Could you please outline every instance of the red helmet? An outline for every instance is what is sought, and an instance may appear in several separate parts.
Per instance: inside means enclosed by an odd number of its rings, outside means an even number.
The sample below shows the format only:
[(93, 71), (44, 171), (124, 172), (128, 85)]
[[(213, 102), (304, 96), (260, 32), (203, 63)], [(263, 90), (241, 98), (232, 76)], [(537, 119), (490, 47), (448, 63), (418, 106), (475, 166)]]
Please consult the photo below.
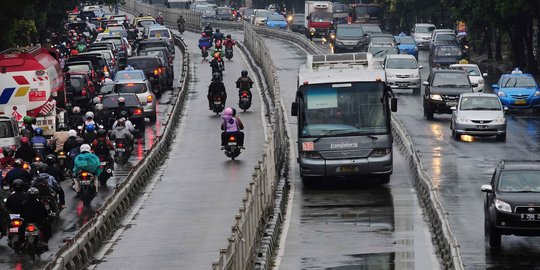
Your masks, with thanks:
[(202, 34), (202, 37), (206, 37), (206, 33), (204, 31)]

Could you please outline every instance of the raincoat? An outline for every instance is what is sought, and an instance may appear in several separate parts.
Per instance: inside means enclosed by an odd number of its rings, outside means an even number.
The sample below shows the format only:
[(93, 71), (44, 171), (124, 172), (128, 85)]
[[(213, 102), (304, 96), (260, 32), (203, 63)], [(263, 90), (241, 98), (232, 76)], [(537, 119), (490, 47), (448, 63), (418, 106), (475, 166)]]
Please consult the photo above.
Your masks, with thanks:
[(100, 161), (98, 157), (94, 154), (92, 153), (82, 153), (78, 155), (77, 155), (74, 162), (74, 167), (73, 171), (76, 175), (77, 174), (82, 171), (86, 171), (94, 175), (94, 176), (98, 176), (100, 175), (102, 171), (100, 168)]

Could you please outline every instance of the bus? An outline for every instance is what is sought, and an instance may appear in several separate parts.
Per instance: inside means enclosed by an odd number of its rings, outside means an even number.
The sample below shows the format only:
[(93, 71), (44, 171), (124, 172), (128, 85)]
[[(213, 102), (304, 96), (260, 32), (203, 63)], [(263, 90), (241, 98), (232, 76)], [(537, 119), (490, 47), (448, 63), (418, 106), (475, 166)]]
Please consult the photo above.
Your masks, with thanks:
[(307, 55), (307, 66), (300, 66), (298, 73), (298, 87), (295, 100), (292, 104), (291, 114), (297, 117), (298, 149), (298, 159), (300, 174), (304, 183), (316, 178), (349, 178), (358, 179), (363, 176), (372, 175), (378, 177), (381, 183), (388, 183), (393, 170), (393, 139), (391, 129), (391, 112), (397, 111), (397, 101), (391, 89), (387, 84), (384, 70), (375, 66), (370, 53), (349, 53), (347, 54)]
[(381, 29), (384, 29), (384, 10), (382, 6), (378, 4), (374, 3), (357, 3), (351, 5), (351, 9), (349, 21), (351, 23), (364, 23), (377, 24), (381, 26)]

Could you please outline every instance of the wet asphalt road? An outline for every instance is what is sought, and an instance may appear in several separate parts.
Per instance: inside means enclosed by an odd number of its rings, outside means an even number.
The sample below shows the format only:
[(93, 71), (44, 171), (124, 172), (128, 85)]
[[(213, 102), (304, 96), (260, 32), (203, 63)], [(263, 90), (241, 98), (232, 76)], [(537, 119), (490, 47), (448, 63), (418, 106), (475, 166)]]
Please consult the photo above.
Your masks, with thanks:
[[(184, 38), (189, 48), (194, 69), (194, 81), (191, 85), (181, 125), (176, 131), (177, 135), (168, 158), (158, 172), (154, 181), (145, 192), (144, 198), (137, 203), (140, 209), (136, 207), (132, 214), (133, 218), (124, 220), (126, 226), (110, 241), (110, 245), (99, 251), (105, 257), (97, 256), (95, 265), (91, 265), (88, 269), (210, 269), (212, 261), (218, 259), (219, 250), (226, 247), (235, 215), (238, 211), (258, 158), (264, 139), (260, 99), (254, 90), (253, 105), (247, 112), (238, 112), (245, 126), (245, 149), (235, 161), (229, 160), (220, 149), (220, 117), (208, 110), (206, 95), (211, 76), (208, 60), (202, 59), (196, 45), (200, 34), (184, 32)], [(228, 92), (227, 105), (237, 107), (238, 95), (233, 83), (247, 65), (236, 49), (234, 59), (225, 62), (224, 82)]]
[[(156, 123), (146, 123), (145, 137), (141, 139), (137, 139), (133, 152), (128, 162), (122, 166), (115, 164), (115, 169), (113, 173), (113, 177), (107, 181), (107, 187), (100, 187), (98, 194), (92, 201), (92, 209), (84, 209), (82, 201), (74, 197), (75, 193), (71, 186), (72, 180), (67, 180), (61, 183), (65, 193), (66, 203), (66, 207), (61, 213), (60, 220), (53, 225), (53, 235), (49, 242), (49, 246), (50, 250), (41, 255), (41, 260), (33, 263), (27, 255), (16, 255), (12, 249), (7, 245), (7, 237), (0, 239), (0, 269), (38, 269), (44, 266), (52, 258), (64, 241), (74, 236), (82, 226), (91, 218), (95, 215), (95, 210), (99, 208), (108, 196), (110, 196), (117, 184), (121, 183), (129, 173), (130, 169), (140, 161), (143, 156), (144, 152), (150, 148), (158, 136), (162, 134), (164, 127), (162, 126), (165, 122), (171, 107), (169, 106), (173, 91), (169, 90), (164, 93), (160, 99), (157, 107), (158, 111), (158, 115)], [(176, 48), (176, 56), (174, 62), (175, 75), (180, 76), (182, 65), (182, 59), (180, 51)], [(174, 87), (176, 90), (179, 86), (177, 77), (175, 77)]]

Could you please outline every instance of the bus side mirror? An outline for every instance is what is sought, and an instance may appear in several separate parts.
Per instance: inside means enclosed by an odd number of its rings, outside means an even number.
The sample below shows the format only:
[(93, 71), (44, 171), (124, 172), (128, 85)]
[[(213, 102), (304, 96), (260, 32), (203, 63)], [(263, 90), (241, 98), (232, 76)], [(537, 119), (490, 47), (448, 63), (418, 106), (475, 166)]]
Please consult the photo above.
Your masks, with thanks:
[(391, 101), (390, 105), (392, 113), (393, 112), (397, 112), (397, 98), (393, 97), (392, 97), (390, 101)]
[(291, 111), (291, 115), (293, 116), (297, 116), (298, 114), (298, 103), (296, 102), (292, 102)]

